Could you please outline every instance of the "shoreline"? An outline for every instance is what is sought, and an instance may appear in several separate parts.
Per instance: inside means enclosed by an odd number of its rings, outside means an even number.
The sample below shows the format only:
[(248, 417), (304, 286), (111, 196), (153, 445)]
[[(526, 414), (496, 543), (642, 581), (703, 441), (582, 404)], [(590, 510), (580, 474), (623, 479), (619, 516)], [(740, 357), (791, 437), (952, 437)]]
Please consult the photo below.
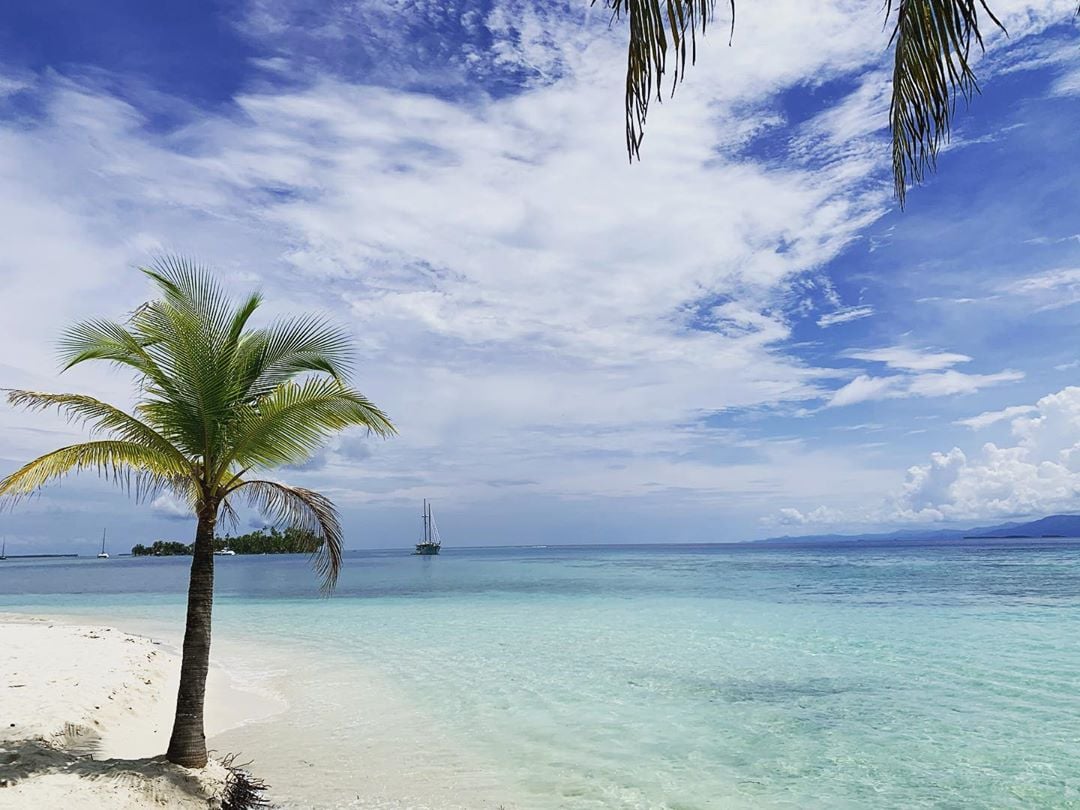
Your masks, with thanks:
[[(163, 761), (171, 729), (179, 671), (179, 654), (168, 643), (81, 617), (0, 613), (0, 744), (0, 808), (66, 806), (84, 808), (205, 807), (223, 789), (226, 771), (218, 762), (196, 772)], [(240, 688), (228, 671), (214, 665), (207, 682), (207, 739), (252, 722), (258, 722), (285, 710), (284, 700)]]
[[(285, 649), (261, 643), (255, 660), (248, 662), (243, 639), (215, 633), (218, 648), (207, 683), (206, 730), (212, 763), (205, 771), (191, 771), (163, 761), (171, 727), (180, 665), (180, 626), (147, 618), (116, 617), (115, 623), (137, 631), (123, 631), (99, 614), (56, 613), (32, 614), (10, 609), (0, 613), (0, 648), (10, 647), (13, 654), (0, 662), (0, 782), (15, 782), (0, 789), (0, 810), (67, 806), (97, 810), (145, 810), (164, 806), (205, 810), (222, 790), (226, 774), (219, 759), (234, 753), (253, 760), (252, 774), (269, 782), (268, 799), (278, 808), (356, 807), (360, 810), (517, 810), (525, 805), (483, 761), (469, 755), (467, 742), (434, 722), (392, 682), (369, 668), (358, 681), (315, 659), (295, 658)], [(358, 700), (341, 707), (311, 700), (302, 683), (339, 678)], [(342, 723), (363, 727), (349, 747), (338, 746)], [(13, 752), (19, 755), (25, 767), (4, 765)], [(19, 689), (5, 689), (3, 683), (17, 673)], [(284, 739), (301, 740), (300, 747), (266, 743)]]

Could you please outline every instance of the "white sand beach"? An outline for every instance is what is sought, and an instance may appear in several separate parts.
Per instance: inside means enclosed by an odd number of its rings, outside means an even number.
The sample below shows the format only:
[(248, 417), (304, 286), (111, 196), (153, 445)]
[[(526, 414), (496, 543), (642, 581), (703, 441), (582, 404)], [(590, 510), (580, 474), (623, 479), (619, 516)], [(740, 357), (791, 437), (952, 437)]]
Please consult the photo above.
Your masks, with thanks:
[[(51, 807), (121, 810), (214, 807), (227, 773), (219, 761), (195, 772), (163, 761), (171, 729), (179, 670), (178, 627), (152, 621), (117, 620), (141, 634), (130, 633), (86, 616), (35, 616), (0, 612), (0, 797), (0, 810)], [(370, 669), (358, 674), (315, 659), (283, 658), (284, 652), (263, 644), (255, 652), (225, 634), (216, 643), (228, 669), (212, 667), (208, 681), (205, 728), (212, 757), (237, 752), (253, 761), (253, 774), (270, 782), (269, 798), (277, 806), (302, 809), (346, 806), (366, 810), (507, 810), (526, 806), (486, 761), (471, 756), (467, 744), (436, 725), (390, 682)], [(276, 744), (290, 736), (294, 745)]]
[[(205, 809), (223, 787), (226, 770), (218, 762), (199, 772), (166, 763), (162, 757), (170, 734), (179, 667), (178, 656), (159, 642), (104, 626), (4, 615), (0, 617), (0, 781), (0, 808), (64, 807), (109, 810), (168, 807)], [(237, 690), (222, 670), (212, 670), (207, 685), (207, 736), (268, 715), (280, 708), (263, 696)]]

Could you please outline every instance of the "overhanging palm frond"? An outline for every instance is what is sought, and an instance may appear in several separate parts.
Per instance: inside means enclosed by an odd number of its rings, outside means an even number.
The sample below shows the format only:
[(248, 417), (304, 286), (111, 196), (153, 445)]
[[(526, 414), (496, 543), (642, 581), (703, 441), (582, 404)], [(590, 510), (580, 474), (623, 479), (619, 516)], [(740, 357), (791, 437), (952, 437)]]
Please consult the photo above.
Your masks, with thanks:
[(112, 438), (143, 446), (172, 459), (178, 470), (189, 469), (188, 461), (181, 453), (152, 427), (114, 406), (86, 395), (68, 394), (54, 394), (21, 390), (8, 391), (7, 397), (10, 404), (32, 411), (55, 408), (72, 420), (80, 421), (98, 433), (106, 433)]
[[(983, 47), (980, 14), (1004, 31), (1004, 27), (985, 0), (885, 0), (887, 17), (896, 6), (897, 18), (891, 41), (895, 49), (890, 117), (892, 164), (895, 193), (902, 207), (908, 184), (921, 182), (935, 167), (939, 148), (947, 142), (957, 98), (968, 100), (979, 90), (970, 62), (972, 46)], [(696, 34), (704, 34), (715, 13), (716, 0), (602, 0), (615, 19), (627, 18), (629, 29), (625, 106), (627, 152), (631, 160), (639, 155), (650, 99), (661, 99), (670, 56), (674, 56), (671, 93), (685, 75), (687, 54), (692, 65), (696, 60)], [(729, 0), (734, 32), (735, 1)]]
[(0, 481), (0, 498), (8, 498), (14, 501), (35, 492), (52, 480), (58, 479), (70, 472), (92, 469), (108, 480), (134, 492), (137, 499), (144, 500), (166, 489), (188, 496), (191, 482), (186, 471), (178, 469), (173, 458), (143, 445), (120, 440), (102, 440), (64, 447), (44, 455), (30, 462)]
[[(978, 20), (980, 8), (1003, 32), (1005, 28), (983, 0), (896, 0), (897, 19), (891, 41), (895, 48), (890, 123), (892, 134), (892, 162), (895, 194), (902, 207), (908, 183), (921, 183), (926, 173), (934, 170), (940, 147), (948, 141), (957, 97), (969, 101), (979, 88), (970, 63), (972, 44), (984, 48)], [(887, 12), (891, 13), (895, 0), (887, 0)]]
[[(696, 60), (696, 39), (699, 29), (703, 36), (715, 10), (715, 0), (604, 0), (604, 5), (610, 9), (615, 20), (626, 16), (630, 30), (625, 90), (626, 144), (630, 158), (639, 157), (642, 138), (650, 102), (654, 92), (658, 100), (662, 99), (664, 77), (668, 69), (669, 47), (674, 55), (672, 74), (672, 94), (685, 72), (688, 51), (692, 65)], [(732, 19), (731, 25), (734, 32), (735, 1), (729, 0)]]
[(248, 504), (273, 521), (313, 535), (323, 542), (312, 552), (313, 567), (321, 579), (324, 592), (331, 592), (336, 584), (342, 564), (343, 544), (342, 530), (335, 507), (329, 499), (314, 491), (266, 480), (249, 480), (235, 485), (231, 492), (242, 494), (246, 497)]

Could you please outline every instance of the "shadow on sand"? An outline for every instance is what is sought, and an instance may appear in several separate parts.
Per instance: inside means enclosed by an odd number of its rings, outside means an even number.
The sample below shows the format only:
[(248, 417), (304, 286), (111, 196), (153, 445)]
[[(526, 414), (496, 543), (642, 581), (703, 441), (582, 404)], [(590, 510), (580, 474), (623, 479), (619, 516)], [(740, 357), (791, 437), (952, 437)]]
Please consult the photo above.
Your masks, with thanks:
[(65, 775), (147, 794), (148, 798), (168, 803), (181, 797), (204, 802), (208, 799), (207, 787), (199, 774), (168, 762), (162, 757), (129, 760), (121, 759), (93, 759), (94, 740), (80, 734), (68, 734), (55, 743), (38, 738), (0, 741), (0, 801), (4, 789), (14, 787), (23, 781), (50, 775)]

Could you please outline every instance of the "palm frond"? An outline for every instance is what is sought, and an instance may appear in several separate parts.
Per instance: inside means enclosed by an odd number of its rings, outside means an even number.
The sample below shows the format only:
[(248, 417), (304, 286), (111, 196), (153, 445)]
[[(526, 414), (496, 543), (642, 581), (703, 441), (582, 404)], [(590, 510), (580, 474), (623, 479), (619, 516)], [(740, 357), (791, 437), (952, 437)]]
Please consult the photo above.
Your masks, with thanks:
[(223, 526), (227, 529), (235, 529), (239, 524), (239, 515), (227, 497), (220, 502), (220, 512), (219, 525)]
[(238, 378), (243, 387), (242, 396), (253, 400), (264, 396), (280, 384), (306, 372), (323, 373), (342, 381), (346, 380), (351, 370), (353, 355), (349, 334), (318, 316), (304, 316), (276, 322), (268, 328), (249, 333), (238, 348), (237, 363)]
[[(940, 147), (948, 141), (957, 99), (961, 97), (968, 102), (979, 89), (970, 61), (972, 46), (984, 47), (979, 25), (980, 8), (1002, 32), (1005, 28), (983, 0), (896, 0), (897, 18), (891, 41), (895, 48), (890, 124), (892, 132), (892, 164), (896, 197), (903, 207), (908, 183), (921, 183), (927, 172), (934, 171)], [(887, 13), (891, 13), (895, 0), (887, 0)]]
[[(957, 99), (969, 101), (979, 90), (971, 64), (973, 46), (983, 47), (979, 16), (984, 15), (999, 29), (1006, 30), (985, 0), (885, 0), (887, 18), (896, 6), (897, 18), (890, 43), (895, 48), (890, 122), (893, 178), (896, 197), (903, 207), (908, 185), (922, 182), (927, 174), (935, 170), (938, 153), (948, 139)], [(716, 0), (602, 0), (615, 19), (627, 18), (629, 30), (625, 93), (626, 149), (631, 160), (638, 158), (651, 98), (662, 99), (664, 79), (672, 56), (671, 93), (685, 75), (688, 53), (691, 65), (696, 61), (697, 33), (704, 34), (716, 11)], [(728, 1), (734, 35), (735, 1)]]
[[(655, 93), (657, 100), (662, 100), (663, 84), (668, 68), (669, 47), (674, 56), (671, 85), (672, 94), (685, 74), (688, 52), (691, 64), (695, 63), (698, 31), (704, 35), (715, 11), (715, 0), (604, 0), (605, 7), (611, 8), (613, 19), (628, 18), (629, 37), (625, 92), (626, 146), (630, 158), (640, 157), (640, 148), (650, 102)], [(732, 17), (731, 30), (733, 36), (735, 17), (735, 1), (728, 0)]]
[(240, 307), (234, 313), (230, 324), (227, 341), (232, 345), (238, 344), (246, 326), (251, 317), (261, 304), (263, 299), (260, 293), (256, 292), (250, 295)]
[(207, 268), (187, 257), (175, 255), (165, 255), (155, 260), (150, 267), (145, 267), (141, 270), (155, 282), (163, 294), (163, 301), (176, 310), (193, 316), (203, 331), (219, 336), (226, 334), (234, 320), (227, 296)]
[(316, 572), (322, 579), (322, 590), (328, 593), (335, 587), (342, 566), (343, 544), (343, 535), (336, 509), (330, 500), (317, 492), (299, 487), (294, 487), (268, 480), (252, 480), (241, 482), (235, 485), (232, 492), (244, 494), (248, 504), (275, 523), (282, 524), (313, 535), (322, 542), (312, 552), (312, 563)]
[(70, 394), (56, 394), (18, 390), (7, 391), (7, 399), (11, 405), (33, 411), (55, 408), (71, 420), (81, 422), (96, 433), (106, 433), (112, 438), (143, 446), (172, 459), (178, 474), (185, 469), (191, 470), (186, 457), (152, 427), (114, 406), (86, 395)]
[(79, 323), (65, 331), (60, 342), (59, 351), (62, 372), (88, 360), (104, 360), (133, 370), (149, 383), (166, 390), (170, 388), (170, 378), (157, 364), (147, 350), (147, 338), (135, 334), (125, 326), (109, 320), (99, 319)]
[(311, 377), (300, 384), (291, 382), (280, 385), (254, 406), (238, 410), (235, 445), (223, 461), (225, 465), (237, 464), (244, 467), (269, 467), (303, 462), (321, 447), (330, 435), (350, 427), (363, 427), (383, 437), (395, 434), (395, 429), (387, 416), (359, 392), (352, 391), (333, 378)]
[(191, 488), (191, 479), (184, 471), (178, 470), (172, 457), (140, 444), (116, 440), (102, 440), (73, 445), (55, 450), (30, 462), (0, 481), (0, 498), (8, 498), (14, 501), (33, 493), (51, 481), (61, 478), (70, 472), (91, 469), (106, 479), (123, 487), (139, 500), (144, 500), (166, 489), (188, 495)]

